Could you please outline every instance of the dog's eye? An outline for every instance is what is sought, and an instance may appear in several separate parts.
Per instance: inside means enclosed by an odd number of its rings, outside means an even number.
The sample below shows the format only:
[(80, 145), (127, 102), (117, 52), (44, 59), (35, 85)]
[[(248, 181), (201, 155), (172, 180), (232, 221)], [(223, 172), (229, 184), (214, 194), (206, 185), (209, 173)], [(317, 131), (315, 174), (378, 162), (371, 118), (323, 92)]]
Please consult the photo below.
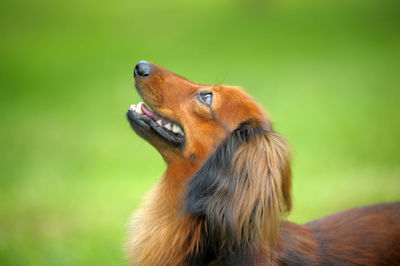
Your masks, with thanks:
[(212, 92), (203, 91), (198, 94), (198, 98), (200, 102), (208, 106), (211, 106), (212, 100), (212, 96), (213, 96)]

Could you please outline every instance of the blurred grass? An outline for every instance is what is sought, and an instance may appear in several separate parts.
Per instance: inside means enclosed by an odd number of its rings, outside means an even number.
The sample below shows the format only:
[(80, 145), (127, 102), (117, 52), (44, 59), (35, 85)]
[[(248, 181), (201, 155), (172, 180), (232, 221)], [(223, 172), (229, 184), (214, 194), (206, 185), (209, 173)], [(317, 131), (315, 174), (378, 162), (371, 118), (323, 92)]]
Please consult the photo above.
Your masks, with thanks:
[(287, 137), (294, 149), (294, 209), (289, 220), (304, 222), (348, 207), (400, 199), (400, 167), (399, 163), (400, 109), (400, 32), (399, 5), (397, 1), (278, 1), (250, 1), (228, 0), (188, 2), (182, 1), (70, 1), (58, 2), (42, 0), (33, 2), (5, 0), (1, 2), (0, 80), (2, 85), (0, 142), (3, 152), (0, 162), (0, 265), (121, 265), (125, 263), (123, 245), (128, 217), (166, 168), (157, 152), (133, 133), (125, 120), (124, 114), (129, 105), (140, 100), (134, 91), (131, 71), (136, 62), (143, 59), (162, 65), (192, 80), (205, 83), (224, 83), (242, 86), (268, 109), (278, 131)]

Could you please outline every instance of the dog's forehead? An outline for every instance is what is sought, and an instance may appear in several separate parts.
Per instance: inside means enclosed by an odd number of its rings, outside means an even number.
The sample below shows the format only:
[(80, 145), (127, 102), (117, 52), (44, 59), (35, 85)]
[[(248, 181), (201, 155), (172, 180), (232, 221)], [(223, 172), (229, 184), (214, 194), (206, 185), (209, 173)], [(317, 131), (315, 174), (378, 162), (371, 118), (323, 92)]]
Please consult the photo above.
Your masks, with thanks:
[(213, 87), (214, 96), (212, 106), (213, 111), (217, 120), (225, 125), (225, 127), (231, 130), (235, 129), (241, 122), (253, 121), (265, 123), (269, 123), (269, 120), (262, 107), (256, 102), (245, 92), (241, 88), (234, 86), (218, 85)]

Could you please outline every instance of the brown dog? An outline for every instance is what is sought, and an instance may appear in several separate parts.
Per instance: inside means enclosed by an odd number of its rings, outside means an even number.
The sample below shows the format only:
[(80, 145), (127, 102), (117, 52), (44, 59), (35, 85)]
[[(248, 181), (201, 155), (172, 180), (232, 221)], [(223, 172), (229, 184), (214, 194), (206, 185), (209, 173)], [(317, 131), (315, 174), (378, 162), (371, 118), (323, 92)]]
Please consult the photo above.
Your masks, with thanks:
[(274, 131), (270, 121), (258, 104), (238, 88), (221, 85), (206, 85), (193, 83), (159, 66), (141, 60), (136, 66), (134, 74), (136, 87), (147, 106), (143, 103), (131, 107), (126, 115), (133, 129), (159, 151), (169, 166), (155, 188), (149, 193), (143, 206), (135, 214), (130, 227), (131, 233), (127, 244), (131, 265), (375, 265), (400, 265), (400, 203), (384, 204), (344, 211), (303, 225), (287, 222), (283, 219), (291, 207), (291, 178), (290, 157), (287, 144), (283, 138)]

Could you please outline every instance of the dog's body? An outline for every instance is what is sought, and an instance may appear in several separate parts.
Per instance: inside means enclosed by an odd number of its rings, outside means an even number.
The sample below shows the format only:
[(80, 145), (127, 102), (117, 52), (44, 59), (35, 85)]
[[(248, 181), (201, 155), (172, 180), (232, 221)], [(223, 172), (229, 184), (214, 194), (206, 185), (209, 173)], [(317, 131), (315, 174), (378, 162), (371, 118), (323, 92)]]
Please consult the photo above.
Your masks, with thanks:
[(130, 107), (127, 116), (134, 130), (153, 145), (161, 154), (168, 165), (167, 170), (148, 196), (142, 208), (134, 214), (130, 228), (131, 232), (128, 244), (128, 252), (132, 265), (393, 265), (400, 264), (400, 203), (384, 204), (344, 211), (303, 225), (299, 225), (284, 221), (285, 214), (291, 210), (291, 174), (289, 149), (284, 139), (272, 129), (270, 121), (258, 104), (238, 88), (219, 85), (212, 86), (193, 83), (159, 66), (141, 60), (135, 68), (135, 79), (136, 87), (146, 103), (155, 111), (150, 110), (143, 103)]
[(279, 262), (285, 265), (396, 265), (400, 264), (400, 257), (399, 253), (400, 247), (400, 203), (393, 203), (389, 204), (381, 204), (365, 207), (347, 210), (322, 218), (313, 221), (301, 226), (292, 224), (282, 227), (282, 232), (284, 247), (280, 255)]

